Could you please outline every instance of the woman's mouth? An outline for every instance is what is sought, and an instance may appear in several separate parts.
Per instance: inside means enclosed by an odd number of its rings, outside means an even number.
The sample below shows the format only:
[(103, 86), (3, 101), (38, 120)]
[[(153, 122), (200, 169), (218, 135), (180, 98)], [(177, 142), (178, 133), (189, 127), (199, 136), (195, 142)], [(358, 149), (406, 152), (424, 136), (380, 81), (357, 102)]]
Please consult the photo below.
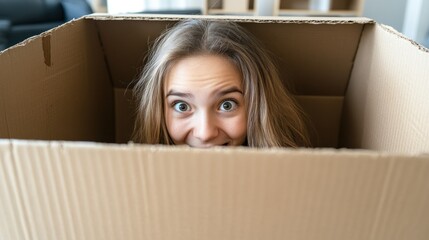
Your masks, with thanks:
[(229, 146), (230, 144), (230, 142), (227, 142), (223, 144), (219, 144), (209, 145), (211, 144), (203, 145), (205, 144), (201, 145), (190, 145), (191, 147), (202, 148), (220, 147)]

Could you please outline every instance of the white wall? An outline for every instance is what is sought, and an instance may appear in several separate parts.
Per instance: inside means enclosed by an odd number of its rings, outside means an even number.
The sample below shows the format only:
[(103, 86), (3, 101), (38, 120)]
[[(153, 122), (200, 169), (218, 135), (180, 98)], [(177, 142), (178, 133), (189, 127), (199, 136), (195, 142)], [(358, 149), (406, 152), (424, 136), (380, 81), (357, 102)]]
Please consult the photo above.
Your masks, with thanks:
[(429, 47), (429, 0), (365, 0), (364, 10), (363, 15), (373, 19), (380, 23), (391, 26), (400, 32), (419, 43)]
[(416, 38), (417, 41), (424, 44), (428, 49), (429, 47), (429, 2), (428, 0), (424, 0), (422, 6), (422, 10), (420, 20), (420, 24), (417, 37)]
[(429, 1), (425, 0), (408, 0), (408, 5), (406, 11), (403, 32), (405, 35), (424, 45), (429, 46)]
[(164, 1), (156, 0), (107, 0), (107, 6), (108, 12), (113, 14), (118, 13), (126, 13), (139, 12), (149, 10), (159, 10), (180, 9), (202, 9), (203, 0), (162, 0)]
[(394, 28), (399, 31), (402, 31), (404, 21), (406, 5), (407, 5), (407, 0), (365, 0), (364, 7), (363, 16), (373, 19), (380, 23), (388, 25)]

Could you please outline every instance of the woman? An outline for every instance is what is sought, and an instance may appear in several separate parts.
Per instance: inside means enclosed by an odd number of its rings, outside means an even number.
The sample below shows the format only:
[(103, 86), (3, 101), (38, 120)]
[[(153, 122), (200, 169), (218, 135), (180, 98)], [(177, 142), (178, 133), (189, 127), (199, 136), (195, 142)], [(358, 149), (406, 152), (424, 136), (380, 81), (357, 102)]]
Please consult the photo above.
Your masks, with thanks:
[(142, 143), (153, 144), (186, 144), (194, 147), (229, 146), (245, 145), (252, 147), (295, 147), (308, 146), (307, 134), (300, 110), (281, 82), (276, 68), (268, 53), (254, 37), (237, 24), (232, 22), (195, 19), (183, 20), (162, 34), (156, 41), (148, 57), (148, 61), (134, 89), (138, 103), (135, 131), (135, 140)]

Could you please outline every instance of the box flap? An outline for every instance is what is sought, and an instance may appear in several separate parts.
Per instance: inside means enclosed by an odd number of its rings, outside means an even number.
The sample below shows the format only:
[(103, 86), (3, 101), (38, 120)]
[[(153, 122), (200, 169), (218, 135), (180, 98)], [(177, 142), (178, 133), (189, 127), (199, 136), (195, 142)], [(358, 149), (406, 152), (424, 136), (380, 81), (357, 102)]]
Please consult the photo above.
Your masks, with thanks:
[(87, 20), (77, 20), (66, 24), (28, 40), (1, 53), (0, 66), (0, 138), (46, 139), (106, 141), (114, 141), (114, 123), (113, 92), (95, 24)]
[(344, 147), (362, 148), (398, 152), (429, 152), (429, 50), (406, 38), (392, 29), (382, 25), (366, 25), (362, 37), (358, 53), (345, 100), (341, 142)]
[(429, 188), (429, 156), (397, 155), (361, 151), (248, 149), (240, 148), (195, 149), (179, 147), (124, 145), (109, 145), (82, 143), (7, 141), (3, 140), (0, 145), (0, 228), (5, 239), (152, 239), (375, 239), (384, 240), (399, 239), (427, 240), (429, 233), (427, 223), (429, 219)]

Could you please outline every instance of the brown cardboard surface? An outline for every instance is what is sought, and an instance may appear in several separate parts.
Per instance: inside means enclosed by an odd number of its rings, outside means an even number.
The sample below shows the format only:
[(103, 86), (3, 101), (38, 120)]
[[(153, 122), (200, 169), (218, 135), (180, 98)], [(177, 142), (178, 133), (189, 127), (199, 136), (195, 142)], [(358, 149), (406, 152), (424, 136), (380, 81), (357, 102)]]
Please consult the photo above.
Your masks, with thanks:
[(133, 102), (132, 93), (132, 89), (115, 88), (115, 115), (116, 143), (126, 143), (132, 140), (133, 129), (134, 129), (135, 116), (137, 105)]
[(96, 22), (103, 46), (106, 59), (114, 85), (119, 88), (125, 88), (129, 87), (132, 81), (136, 79), (141, 70), (149, 46), (167, 25), (170, 21), (146, 21), (125, 20), (121, 21), (113, 20), (96, 21)]
[(0, 226), (3, 239), (232, 239), (427, 239), (429, 215), (429, 191), (427, 187), (429, 180), (429, 156), (383, 154), (365, 151), (299, 150), (262, 150), (240, 148), (214, 149), (207, 150), (178, 147), (119, 145), (108, 145), (85, 143), (33, 142), (2, 140), (0, 144), (0, 201), (1, 205)]
[(304, 27), (302, 24), (286, 24), (288, 25), (277, 24), (243, 23), (243, 25), (253, 33), (274, 55), (278, 63), (281, 77), (295, 89), (295, 93), (301, 95), (343, 96), (345, 92), (347, 84), (353, 65), (355, 55), (363, 25), (357, 24), (346, 25), (324, 24), (319, 24), (315, 25), (309, 24)]
[(388, 28), (377, 25), (367, 25), (363, 33), (353, 72), (345, 99), (344, 118), (342, 132), (342, 146), (399, 152), (407, 151), (416, 152), (429, 152), (429, 76), (429, 52)]
[[(2, 90), (2, 89), (6, 89), (6, 84), (4, 81), (0, 81), (0, 133), (2, 134), (0, 134), (2, 138), (10, 138), (11, 136), (9, 130), (9, 126), (7, 118), (6, 103), (6, 96), (2, 93), (6, 90)], [(1, 59), (0, 61), (0, 65), (5, 66), (7, 66), (7, 64), (2, 64)], [(3, 61), (5, 60), (4, 58)]]
[(338, 146), (338, 139), (340, 131), (340, 126), (343, 104), (343, 97), (310, 96), (297, 96), (296, 98), (301, 107), (304, 112), (307, 123), (311, 144), (312, 142), (312, 147), (325, 147), (334, 148)]
[(54, 32), (49, 32), (29, 41), (23, 46), (16, 46), (2, 54), (0, 60), (0, 72), (1, 118), (7, 127), (0, 127), (0, 137), (7, 137), (29, 139), (53, 139), (103, 141), (107, 142), (114, 140), (113, 91), (106, 68), (96, 29), (94, 24), (86, 21), (75, 21), (64, 27), (57, 28)]

